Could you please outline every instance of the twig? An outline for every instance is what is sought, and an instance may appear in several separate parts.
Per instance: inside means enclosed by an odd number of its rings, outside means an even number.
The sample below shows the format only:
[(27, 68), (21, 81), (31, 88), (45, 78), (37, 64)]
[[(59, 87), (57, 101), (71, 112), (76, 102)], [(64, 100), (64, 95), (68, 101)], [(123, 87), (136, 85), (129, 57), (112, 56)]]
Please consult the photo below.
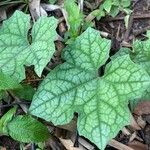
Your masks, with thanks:
[[(9, 94), (14, 98), (17, 103), (20, 103), (21, 102), (19, 98), (18, 97), (14, 95), (12, 91), (8, 91)], [(28, 110), (28, 109), (26, 105), (24, 104), (19, 104), (22, 109), (26, 114)]]
[(22, 83), (31, 82), (42, 81), (44, 79), (42, 78), (38, 79), (32, 79), (25, 81), (27, 80), (22, 81)]
[(104, 0), (96, 0), (95, 2), (97, 7), (99, 7), (100, 3)]
[(136, 0), (133, 4), (132, 6), (134, 9), (135, 5), (141, 0)]
[[(93, 150), (96, 148), (94, 146), (81, 137), (78, 137), (78, 140), (79, 148), (82, 147), (89, 150)], [(74, 133), (71, 138), (72, 141), (75, 141), (76, 137), (76, 136)]]
[(100, 31), (100, 35), (105, 38), (112, 38), (111, 34), (108, 33), (103, 31)]
[(40, 16), (40, 0), (30, 0), (29, 5), (29, 9), (33, 20), (37, 20)]
[(73, 142), (71, 140), (67, 139), (68, 140), (60, 138), (59, 139), (63, 145), (64, 145), (67, 150), (81, 150), (78, 148), (73, 147)]
[(78, 140), (80, 144), (89, 150), (94, 150), (95, 149), (93, 145), (88, 142), (81, 137), (80, 136)]
[(36, 147), (35, 143), (32, 143), (31, 146), (31, 150), (36, 150)]
[(40, 0), (30, 0), (29, 7), (30, 13), (34, 23), (35, 21), (36, 20), (41, 16), (48, 16), (47, 12), (40, 6)]
[(125, 135), (129, 135), (127, 136), (131, 135), (131, 134), (127, 128), (125, 126), (122, 130), (122, 133)]
[(133, 14), (131, 14), (129, 18), (128, 27), (125, 33), (124, 37), (124, 41), (128, 42), (129, 41), (129, 37), (132, 29), (133, 21)]
[(75, 138), (74, 147), (79, 147), (79, 140), (78, 142), (79, 138), (78, 130), (76, 130), (76, 136), (75, 134), (76, 137)]
[(45, 11), (53, 11), (59, 9), (60, 9), (66, 22), (66, 24), (68, 28), (69, 31), (70, 27), (70, 26), (67, 20), (68, 16), (68, 15), (65, 9), (63, 9), (63, 6), (55, 5), (42, 3), (41, 6)]
[(119, 24), (116, 35), (116, 39), (119, 39), (119, 35), (121, 27), (120, 22)]
[(142, 34), (148, 30), (150, 30), (150, 26), (147, 26), (147, 27), (137, 30), (133, 30), (133, 34), (136, 36)]
[(132, 48), (132, 45), (129, 43), (125, 41), (122, 41), (121, 46), (122, 47)]
[(61, 9), (61, 6), (57, 5), (49, 4), (41, 3), (41, 7), (46, 11), (53, 11), (59, 9)]
[[(120, 17), (110, 18), (111, 17), (104, 19), (101, 21), (106, 22), (110, 22), (113, 21), (111, 22), (118, 21), (124, 21), (124, 17)], [(146, 13), (146, 14), (137, 15), (133, 15), (133, 19), (149, 19), (150, 17), (150, 13)]]
[(83, 12), (83, 6), (84, 0), (78, 0), (78, 1), (80, 12)]
[(4, 105), (0, 105), (0, 109), (3, 108), (10, 107), (16, 105), (26, 104), (30, 104), (32, 102), (15, 102), (13, 103)]
[(134, 128), (136, 130), (141, 130), (140, 126), (138, 125), (133, 116), (132, 115), (131, 120), (130, 126)]
[(0, 21), (2, 21), (6, 19), (7, 19), (6, 9), (2, 8), (0, 10)]
[(109, 145), (113, 147), (118, 149), (119, 150), (135, 150), (131, 148), (130, 147), (123, 144), (113, 139), (109, 142)]

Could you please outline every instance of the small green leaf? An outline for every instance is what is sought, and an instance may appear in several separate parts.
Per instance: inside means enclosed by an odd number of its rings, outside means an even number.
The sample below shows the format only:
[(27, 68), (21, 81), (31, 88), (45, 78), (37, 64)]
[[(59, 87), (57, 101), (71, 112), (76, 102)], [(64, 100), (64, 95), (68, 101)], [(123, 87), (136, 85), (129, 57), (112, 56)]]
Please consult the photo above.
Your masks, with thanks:
[(70, 27), (69, 31), (71, 38), (76, 38), (78, 36), (80, 27), (81, 25), (82, 19), (83, 21), (83, 15), (80, 11), (79, 7), (78, 6), (75, 2), (75, 0), (65, 0), (64, 2), (64, 6), (68, 14), (68, 15), (67, 19), (70, 26)]
[(7, 124), (11, 121), (13, 117), (16, 112), (16, 108), (13, 108), (11, 109), (5, 114), (1, 117), (0, 122), (0, 134), (6, 134), (7, 136), (8, 133)]
[(93, 10), (95, 11), (92, 11), (91, 15), (95, 16), (97, 20), (99, 20), (103, 17), (105, 16), (105, 12), (102, 5), (102, 7), (101, 7), (100, 5), (99, 9)]
[(47, 127), (45, 126), (40, 122), (30, 116), (24, 115), (26, 116), (18, 115), (20, 116), (16, 116), (10, 123), (9, 121), (7, 128), (8, 126), (8, 132), (10, 136), (14, 139), (18, 141), (27, 143), (32, 142), (42, 142), (48, 139), (50, 135), (49, 134)]
[(120, 10), (118, 6), (112, 6), (111, 10), (110, 11), (110, 15), (113, 17), (117, 16), (117, 14), (118, 14)]
[(113, 5), (115, 6), (119, 6), (120, 5), (120, 1), (122, 0), (113, 0)]
[(63, 58), (66, 62), (56, 68), (51, 72), (49, 74), (40, 86), (37, 92), (34, 96), (31, 106), (29, 110), (32, 114), (42, 118), (48, 121), (52, 121), (56, 125), (60, 125), (68, 123), (73, 117), (74, 112), (77, 112), (79, 114), (78, 123), (78, 128), (79, 134), (84, 136), (96, 144), (99, 148), (103, 150), (108, 142), (117, 135), (118, 131), (130, 122), (130, 113), (128, 107), (128, 100), (142, 95), (142, 93), (150, 84), (149, 76), (140, 66), (136, 64), (131, 61), (128, 55), (122, 56), (113, 60), (106, 66), (105, 73), (103, 77), (98, 77), (98, 70), (106, 61), (109, 57), (109, 52), (111, 44), (109, 40), (100, 37), (99, 32), (89, 27), (85, 32), (76, 39), (71, 45), (67, 46), (64, 51)]
[(107, 15), (107, 14), (113, 17), (114, 17), (121, 11), (123, 11), (127, 13), (128, 16), (132, 11), (128, 8), (131, 4), (131, 1), (127, 0), (103, 0), (102, 4), (100, 4), (99, 9), (99, 13), (96, 14), (96, 18), (100, 19), (101, 17)]
[(121, 0), (121, 6), (125, 8), (125, 7), (129, 7), (131, 4), (131, 0)]
[(0, 62), (0, 69), (3, 73), (7, 74), (16, 78), (20, 81), (25, 78), (25, 74), (24, 65), (28, 66), (33, 65), (35, 66), (35, 70), (38, 75), (41, 76), (41, 74), (44, 68), (52, 56), (55, 50), (55, 48), (54, 41), (56, 37), (56, 33), (55, 28), (56, 30), (57, 23), (56, 19), (53, 17), (47, 18), (49, 17), (42, 17), (34, 24), (31, 32), (32, 36), (32, 40), (31, 45), (27, 38), (30, 27), (30, 16), (25, 14), (24, 13), (20, 11), (16, 11), (8, 20), (4, 21), (2, 28), (0, 30)]
[(13, 89), (21, 88), (21, 86), (18, 82), (18, 81), (8, 75), (4, 74), (5, 73), (0, 72), (0, 90), (4, 90)]
[(49, 0), (47, 1), (51, 4), (54, 4), (58, 1), (56, 0)]
[(113, 4), (112, 1), (113, 0), (105, 0), (103, 4), (103, 8), (109, 13)]
[(22, 99), (31, 101), (35, 92), (35, 90), (29, 85), (22, 85), (22, 88), (17, 89), (13, 90), (13, 93), (18, 97)]

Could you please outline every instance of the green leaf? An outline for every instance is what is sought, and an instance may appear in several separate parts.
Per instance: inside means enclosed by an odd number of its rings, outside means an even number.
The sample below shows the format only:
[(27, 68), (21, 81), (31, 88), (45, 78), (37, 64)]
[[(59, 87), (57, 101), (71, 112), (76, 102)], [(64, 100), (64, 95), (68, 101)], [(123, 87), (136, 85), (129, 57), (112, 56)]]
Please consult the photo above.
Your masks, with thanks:
[(27, 143), (34, 142), (42, 142), (48, 139), (49, 137), (49, 133), (47, 127), (45, 126), (40, 122), (30, 116), (24, 115), (26, 116), (18, 115), (20, 116), (16, 116), (10, 123), (9, 121), (7, 128), (8, 126), (8, 131), (10, 136), (14, 139), (18, 141)]
[[(134, 60), (134, 61), (139, 64), (144, 68), (145, 68), (145, 69), (149, 74), (150, 76), (150, 68), (149, 70), (150, 66), (150, 39), (146, 40), (147, 41), (140, 41), (138, 40), (133, 43)], [(150, 38), (150, 36), (148, 37)]]
[(58, 1), (56, 0), (49, 0), (47, 1), (51, 4), (54, 4)]
[[(149, 32), (147, 33), (148, 39), (149, 40), (143, 41), (138, 40), (133, 43), (133, 52), (131, 56), (134, 61), (146, 70), (149, 75), (149, 79), (150, 77), (150, 68), (149, 70), (150, 66), (150, 36)], [(146, 100), (150, 100), (150, 85), (143, 94), (141, 98), (141, 99)]]
[(119, 6), (120, 5), (120, 1), (122, 0), (113, 0), (113, 5), (115, 6)]
[(127, 8), (131, 5), (131, 1), (127, 0), (103, 0), (103, 2), (100, 6), (99, 9), (99, 13), (96, 14), (96, 16), (99, 20), (102, 16), (108, 15), (106, 14), (113, 16), (111, 17), (115, 17), (120, 11), (124, 11), (125, 12), (129, 15), (131, 12), (131, 10)]
[(56, 33), (55, 28), (56, 30), (57, 23), (56, 19), (53, 17), (47, 18), (49, 17), (42, 17), (34, 24), (31, 32), (32, 36), (32, 40), (31, 45), (27, 38), (30, 27), (30, 16), (25, 14), (24, 13), (20, 11), (16, 11), (8, 20), (4, 21), (2, 28), (0, 30), (0, 62), (0, 69), (3, 73), (7, 74), (16, 78), (20, 81), (25, 78), (25, 74), (24, 65), (28, 66), (33, 65), (35, 66), (35, 70), (38, 75), (41, 76), (41, 74), (44, 68), (52, 56), (55, 50), (54, 41), (56, 37)]
[(71, 38), (76, 38), (78, 36), (82, 20), (83, 20), (83, 15), (80, 11), (79, 7), (78, 6), (75, 2), (75, 0), (65, 0), (64, 2), (64, 6), (67, 12), (67, 19), (70, 27), (68, 28), (70, 28), (69, 31)]
[(122, 48), (116, 53), (114, 54), (116, 55), (111, 56), (111, 60), (113, 60), (121, 56), (127, 55), (131, 53), (129, 52), (131, 52), (129, 48)]
[[(133, 51), (132, 51), (128, 48), (121, 48), (116, 54), (111, 57), (111, 60), (113, 60), (118, 57), (121, 56), (123, 56), (127, 54), (130, 54), (131, 59), (142, 67), (148, 72), (149, 76), (150, 76), (149, 68), (150, 66), (150, 58), (148, 58), (148, 50), (150, 55), (149, 47), (145, 46), (148, 44), (149, 44), (149, 40), (147, 41), (140, 41), (138, 40), (133, 43)], [(130, 100), (130, 105), (132, 109), (133, 111), (134, 109), (138, 103), (142, 101), (146, 101), (150, 100), (150, 89), (149, 87), (143, 92), (142, 96), (139, 97), (135, 99)], [(148, 63), (149, 65), (149, 66), (147, 65)], [(146, 48), (143, 48), (144, 47)]]
[(103, 150), (110, 139), (116, 136), (119, 130), (129, 123), (130, 119), (130, 114), (128, 108), (128, 99), (130, 99), (139, 96), (147, 87), (150, 84), (149, 77), (145, 71), (137, 65), (133, 63), (130, 59), (128, 55), (123, 56), (115, 59), (108, 64), (105, 70), (105, 73), (103, 77), (99, 77), (98, 72), (99, 67), (103, 65), (109, 57), (109, 52), (111, 44), (109, 40), (100, 37), (99, 32), (89, 27), (84, 33), (77, 38), (75, 42), (68, 46), (66, 48), (64, 52), (63, 57), (66, 61), (65, 63), (59, 66), (52, 71), (41, 84), (37, 92), (34, 96), (33, 101), (29, 110), (31, 114), (35, 115), (48, 121), (52, 121), (56, 125), (60, 125), (68, 123), (73, 117), (74, 112), (78, 112), (79, 116), (78, 121), (78, 128), (79, 134), (84, 136), (96, 144), (99, 148)]
[(7, 125), (12, 119), (14, 115), (16, 112), (16, 108), (13, 108), (11, 109), (5, 114), (1, 117), (0, 122), (0, 134), (6, 134), (7, 135), (8, 134)]
[(34, 88), (29, 85), (22, 85), (22, 88), (17, 89), (13, 90), (13, 93), (18, 97), (22, 99), (31, 101), (35, 92), (35, 90), (33, 89)]
[(103, 8), (109, 13), (113, 4), (112, 1), (113, 0), (105, 0), (103, 4)]
[(129, 7), (131, 4), (131, 0), (121, 0), (121, 6), (125, 8), (125, 7)]
[(117, 16), (117, 14), (118, 14), (120, 10), (118, 6), (112, 6), (111, 10), (110, 11), (110, 15), (113, 17)]
[(0, 90), (4, 90), (13, 89), (21, 88), (21, 86), (18, 82), (18, 81), (8, 75), (4, 74), (5, 73), (0, 72)]

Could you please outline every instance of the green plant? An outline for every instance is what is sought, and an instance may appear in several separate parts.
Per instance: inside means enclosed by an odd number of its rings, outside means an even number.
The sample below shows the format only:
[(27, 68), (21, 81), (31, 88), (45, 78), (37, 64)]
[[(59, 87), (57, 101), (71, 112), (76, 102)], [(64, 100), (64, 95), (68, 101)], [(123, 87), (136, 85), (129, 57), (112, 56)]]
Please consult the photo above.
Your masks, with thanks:
[(129, 0), (105, 0), (103, 4), (102, 5), (101, 7), (100, 5), (100, 9), (102, 7), (104, 10), (112, 16), (114, 17), (118, 14), (120, 10), (122, 10), (126, 11), (129, 6), (131, 5), (131, 1)]
[(91, 14), (95, 16), (98, 20), (102, 18), (100, 17), (104, 17), (106, 15), (112, 15), (110, 16), (114, 17), (118, 14), (120, 10), (126, 12), (124, 13), (128, 14), (132, 11), (129, 8), (131, 4), (131, 1), (129, 0), (106, 0), (102, 1), (102, 2), (99, 7), (99, 9), (94, 10)]
[[(56, 19), (52, 18), (42, 17), (34, 24), (31, 32), (32, 34), (32, 41), (28, 41), (28, 33), (30, 26), (30, 19), (29, 15), (27, 15), (17, 10), (12, 17), (8, 20), (4, 22), (0, 30), (0, 54), (1, 52), (0, 59), (0, 95), (2, 99), (7, 91), (12, 91), (16, 95), (27, 100), (31, 100), (33, 95), (34, 91), (30, 86), (25, 85), (21, 85), (19, 82), (25, 78), (25, 72), (24, 65), (34, 65), (35, 63), (35, 67), (36, 73), (40, 75), (43, 69), (49, 60), (49, 56), (50, 58), (55, 50), (53, 42), (56, 36), (56, 32), (55, 30), (57, 23)], [(49, 137), (49, 133), (47, 128), (41, 123), (35, 119), (28, 115), (21, 115), (13, 117), (15, 113), (15, 108), (11, 109), (5, 114), (1, 117), (0, 122), (0, 133), (3, 134), (9, 135), (13, 138), (22, 142), (40, 142), (45, 140)], [(42, 67), (43, 64), (43, 68)]]
[[(112, 15), (110, 16), (114, 17), (118, 14), (120, 10), (124, 11), (126, 13), (125, 20), (124, 18), (126, 27), (128, 26), (128, 20), (130, 15), (132, 11), (129, 8), (130, 4), (131, 6), (131, 1), (127, 0), (105, 0), (100, 4), (99, 9), (93, 10), (90, 14), (85, 20), (82, 11), (78, 8), (80, 7), (76, 4), (76, 0), (65, 0), (64, 3), (64, 7), (67, 12), (67, 16), (68, 28), (69, 29), (67, 33), (65, 35), (66, 41), (67, 39), (67, 44), (68, 44), (75, 40), (76, 37), (79, 36), (82, 31), (88, 29), (86, 28), (91, 27), (95, 25), (92, 23), (92, 20), (96, 17), (98, 20), (107, 15)], [(68, 38), (68, 37), (70, 37), (69, 41)], [(91, 17), (92, 16), (94, 17)]]
[[(60, 125), (68, 123), (73, 117), (74, 112), (78, 112), (78, 128), (79, 134), (84, 136), (96, 144), (100, 149), (104, 149), (109, 140), (116, 136), (119, 130), (130, 123), (131, 116), (128, 107), (129, 100), (135, 101), (143, 96), (143, 95), (150, 85), (150, 79), (148, 70), (150, 57), (149, 56), (149, 41), (136, 41), (133, 45), (134, 55), (129, 54), (128, 49), (122, 50), (112, 57), (110, 62), (108, 63), (109, 54), (111, 45), (111, 41), (104, 38), (100, 37), (99, 32), (89, 27), (86, 31), (76, 38), (74, 36), (74, 41), (66, 47), (63, 51), (62, 57), (66, 62), (58, 66), (48, 74), (34, 95), (32, 103), (28, 113), (52, 122), (56, 125)], [(18, 95), (16, 91), (22, 92), (24, 88), (29, 88), (19, 84), (25, 77), (25, 70), (24, 66), (34, 65), (36, 73), (41, 76), (42, 72), (55, 50), (54, 45), (54, 41), (56, 37), (56, 31), (57, 22), (55, 18), (42, 17), (33, 25), (31, 33), (33, 38), (30, 37), (28, 33), (30, 25), (29, 23), (30, 19), (29, 16), (17, 10), (10, 19), (4, 22), (0, 32), (0, 92), (10, 90)], [(0, 130), (1, 134), (9, 135), (13, 138), (22, 142), (38, 142), (46, 140), (49, 136), (47, 128), (41, 123), (29, 115), (21, 115), (15, 116), (16, 109), (14, 108), (8, 111), (0, 120)], [(34, 89), (27, 98), (26, 93), (19, 95), (19, 97), (30, 99), (33, 97)], [(100, 72), (97, 72), (101, 66)], [(144, 52), (140, 52), (142, 48)], [(22, 134), (26, 131), (26, 135)]]
[(12, 108), (5, 114), (4, 114), (0, 120), (0, 134), (9, 135), (16, 140), (23, 142), (39, 142), (47, 140), (49, 137), (49, 133), (47, 128), (40, 122), (30, 116), (26, 115), (23, 116), (21, 115), (14, 117), (15, 111), (16, 113), (16, 108)]
[(64, 7), (67, 12), (67, 20), (69, 24), (67, 25), (69, 25), (68, 29), (69, 27), (69, 32), (67, 33), (69, 37), (70, 35), (71, 39), (72, 40), (73, 40), (80, 34), (81, 24), (83, 21), (83, 15), (80, 11), (79, 7), (78, 6), (75, 2), (75, 0), (65, 0), (64, 5)]
[(60, 125), (68, 123), (73, 117), (74, 112), (77, 112), (79, 114), (78, 123), (78, 128), (79, 134), (84, 136), (96, 144), (100, 149), (104, 149), (106, 145), (111, 138), (115, 137), (119, 130), (124, 126), (129, 124), (130, 120), (130, 113), (128, 109), (128, 100), (141, 96), (150, 83), (150, 80), (148, 75), (145, 70), (130, 60), (129, 55), (122, 56), (115, 59), (108, 64), (106, 66), (104, 75), (100, 77), (98, 74), (98, 68), (103, 65), (109, 57), (110, 41), (102, 38), (99, 36), (99, 32), (89, 27), (85, 32), (76, 39), (74, 43), (66, 47), (64, 51), (63, 57), (66, 61), (64, 64), (59, 66), (51, 72), (49, 74), (40, 86), (37, 92), (34, 96), (30, 109), (31, 114), (32, 114), (52, 122), (56, 125)]

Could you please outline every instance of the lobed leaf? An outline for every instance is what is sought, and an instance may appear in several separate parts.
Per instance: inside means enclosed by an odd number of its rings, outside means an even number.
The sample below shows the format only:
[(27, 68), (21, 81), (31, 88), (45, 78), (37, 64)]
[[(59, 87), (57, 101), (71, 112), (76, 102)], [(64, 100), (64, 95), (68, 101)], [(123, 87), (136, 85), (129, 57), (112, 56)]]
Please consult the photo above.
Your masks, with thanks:
[[(149, 30), (147, 34), (148, 38), (146, 41), (144, 41), (136, 40), (133, 44), (133, 53), (131, 55), (132, 59), (138, 64), (146, 70), (149, 75), (149, 79), (150, 77), (150, 68), (149, 70), (150, 66), (150, 33)], [(144, 92), (142, 96), (142, 98), (141, 96), (139, 100), (138, 98), (135, 102), (135, 103), (139, 103), (141, 99), (144, 100), (150, 100), (150, 85)]]
[(111, 139), (117, 135), (118, 131), (130, 122), (130, 113), (128, 107), (128, 100), (141, 95), (144, 90), (149, 86), (150, 82), (148, 74), (138, 65), (131, 61), (128, 55), (122, 56), (111, 61), (106, 67), (104, 76), (99, 77), (98, 72), (99, 67), (103, 65), (109, 57), (109, 52), (111, 44), (109, 40), (100, 37), (99, 32), (89, 27), (82, 35), (77, 38), (75, 42), (65, 48), (64, 52), (63, 57), (66, 61), (65, 63), (59, 66), (52, 71), (41, 84), (37, 92), (34, 96), (33, 101), (30, 108), (30, 113), (44, 119), (48, 121), (52, 121), (56, 125), (60, 125), (68, 123), (73, 117), (74, 112), (77, 112), (79, 115), (78, 122), (78, 126), (79, 134), (84, 136), (96, 144), (100, 149), (104, 149), (106, 145)]
[(24, 65), (28, 66), (33, 65), (35, 66), (35, 71), (40, 77), (44, 68), (52, 56), (55, 50), (54, 41), (56, 37), (56, 33), (55, 28), (56, 30), (57, 23), (56, 19), (53, 17), (48, 18), (46, 17), (41, 17), (33, 26), (31, 33), (32, 37), (32, 41), (28, 41), (28, 34), (30, 27), (30, 19), (29, 15), (27, 15), (20, 11), (16, 11), (8, 20), (4, 21), (2, 28), (0, 30), (0, 69), (3, 73), (7, 74), (16, 78), (20, 81), (25, 78), (25, 76)]
[[(133, 51), (132, 51), (128, 48), (121, 48), (116, 54), (111, 57), (111, 60), (113, 60), (118, 57), (121, 56), (123, 56), (127, 54), (130, 54), (131, 59), (134, 61), (146, 70), (149, 75), (150, 75), (149, 70), (147, 65), (149, 62), (149, 60), (146, 54), (145, 54), (145, 50), (142, 49), (142, 46), (137, 46), (142, 44), (144, 46), (146, 41), (137, 41), (133, 43)], [(135, 109), (136, 105), (142, 101), (149, 101), (150, 99), (150, 91), (149, 87), (146, 89), (145, 90), (141, 96), (140, 94), (138, 98), (134, 97), (134, 99), (131, 99), (130, 101), (130, 105), (132, 112)], [(146, 47), (146, 53), (149, 51)]]

